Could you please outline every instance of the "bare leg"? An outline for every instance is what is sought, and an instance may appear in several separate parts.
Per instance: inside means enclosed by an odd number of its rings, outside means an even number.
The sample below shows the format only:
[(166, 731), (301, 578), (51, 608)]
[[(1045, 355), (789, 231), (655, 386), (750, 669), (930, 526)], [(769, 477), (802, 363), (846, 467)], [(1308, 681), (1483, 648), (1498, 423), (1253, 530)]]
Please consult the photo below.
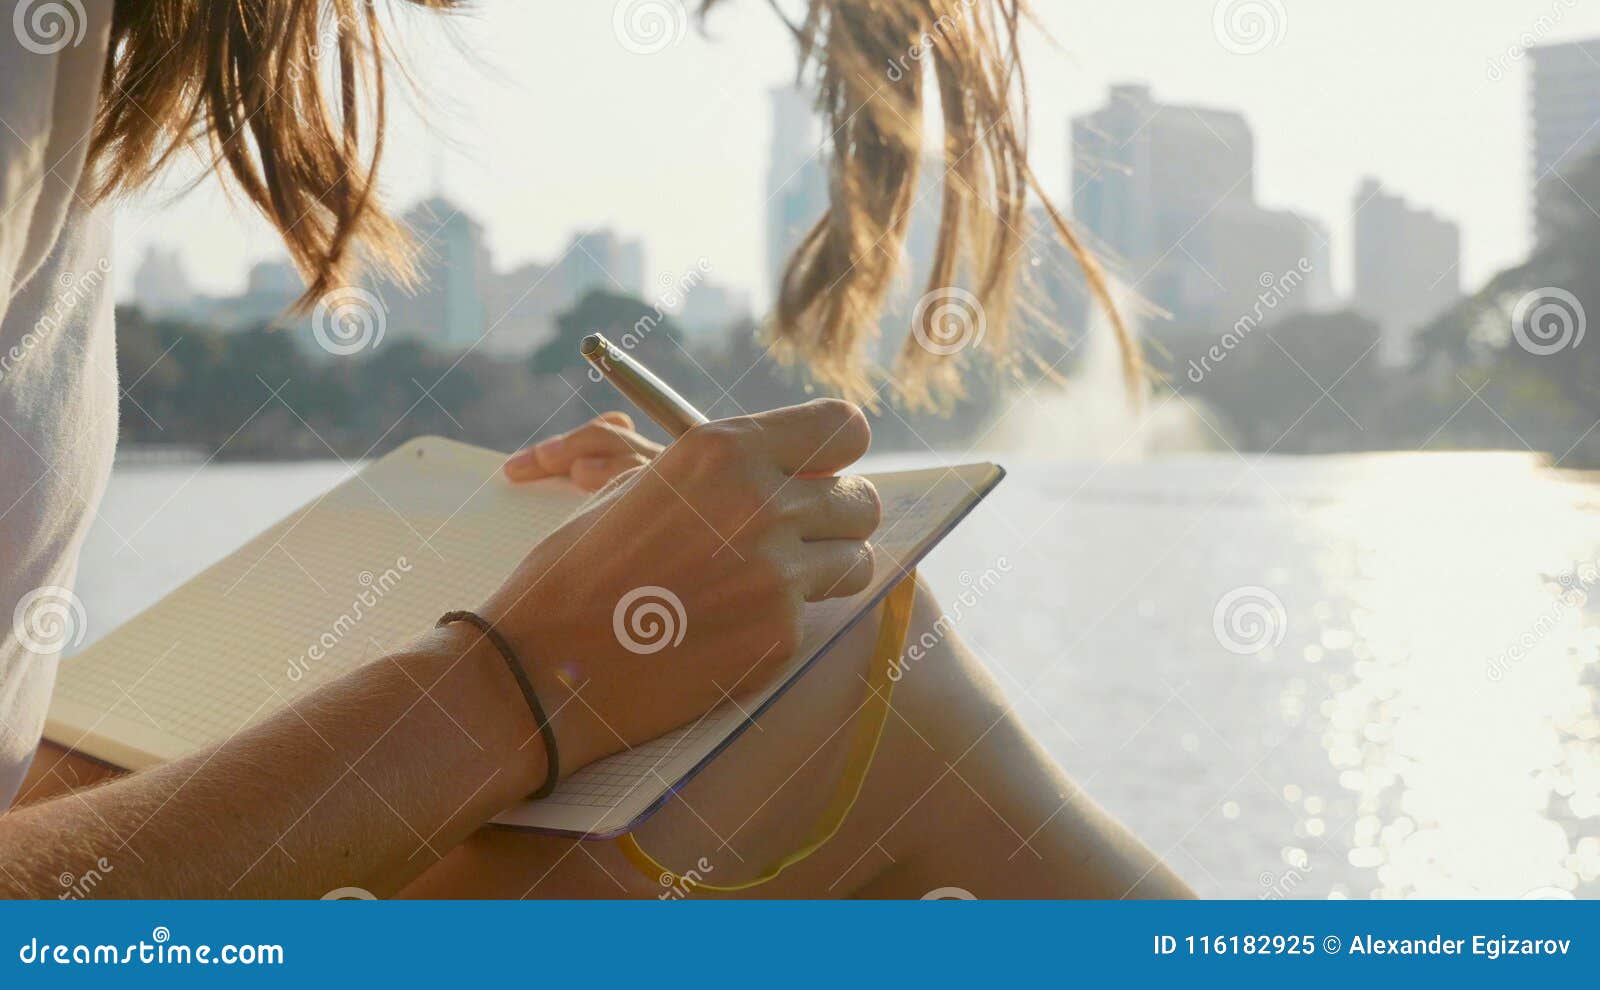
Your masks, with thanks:
[[(998, 687), (953, 634), (906, 669), (897, 685), (883, 741), (860, 800), (838, 835), (816, 854), (748, 895), (775, 897), (920, 897), (938, 888), (959, 887), (981, 898), (1096, 898), (1188, 896), (1189, 890), (1149, 850), (1081, 793), (1007, 711)], [(725, 884), (749, 878), (800, 844), (833, 793), (848, 746), (853, 719), (866, 692), (866, 660), (876, 629), (865, 621), (731, 748), (637, 833), (641, 846), (680, 873), (696, 867), (708, 883)], [(576, 842), (492, 828), (482, 830), (412, 884), (406, 897), (647, 897), (665, 889), (638, 872), (611, 842)], [(922, 589), (912, 623), (912, 637), (934, 627), (938, 604)]]

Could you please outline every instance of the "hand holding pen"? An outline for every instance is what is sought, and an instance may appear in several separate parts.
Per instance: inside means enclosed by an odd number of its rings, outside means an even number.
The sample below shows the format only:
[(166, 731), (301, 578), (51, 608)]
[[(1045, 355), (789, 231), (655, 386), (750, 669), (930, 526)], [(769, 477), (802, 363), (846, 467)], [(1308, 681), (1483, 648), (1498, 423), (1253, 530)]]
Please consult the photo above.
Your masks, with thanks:
[[(610, 488), (539, 545), (482, 610), (529, 660), (530, 673), (553, 716), (565, 772), (690, 721), (723, 699), (762, 687), (800, 648), (802, 603), (854, 595), (869, 586), (874, 565), (869, 541), (882, 512), (875, 489), (864, 477), (836, 476), (866, 453), (871, 429), (855, 405), (832, 398), (709, 423), (652, 375), (618, 375), (617, 368), (645, 371), (628, 356), (601, 341), (589, 351), (606, 377), (653, 415), (677, 438), (662, 451), (614, 418), (602, 418), (544, 448), (530, 448), (507, 462), (511, 479), (552, 476), (588, 457), (628, 462)], [(630, 607), (647, 608), (656, 635), (641, 636)], [(583, 702), (562, 703), (581, 685)]]

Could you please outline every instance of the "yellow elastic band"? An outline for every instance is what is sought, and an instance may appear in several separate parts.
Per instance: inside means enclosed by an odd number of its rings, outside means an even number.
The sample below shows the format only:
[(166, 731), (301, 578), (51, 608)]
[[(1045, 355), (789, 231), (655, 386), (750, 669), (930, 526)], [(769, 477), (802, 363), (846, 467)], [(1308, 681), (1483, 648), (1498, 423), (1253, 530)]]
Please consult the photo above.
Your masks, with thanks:
[(835, 836), (857, 801), (873, 762), (887, 718), (894, 681), (889, 677), (905, 646), (915, 595), (916, 580), (913, 572), (891, 591), (883, 603), (884, 614), (873, 650), (868, 695), (863, 704), (850, 753), (836, 793), (818, 823), (800, 848), (778, 860), (750, 881), (724, 885), (711, 884), (695, 879), (685, 880), (644, 851), (631, 832), (617, 840), (622, 853), (649, 880), (665, 888), (700, 889), (715, 892), (735, 892), (754, 888), (774, 879), (789, 867), (811, 856)]

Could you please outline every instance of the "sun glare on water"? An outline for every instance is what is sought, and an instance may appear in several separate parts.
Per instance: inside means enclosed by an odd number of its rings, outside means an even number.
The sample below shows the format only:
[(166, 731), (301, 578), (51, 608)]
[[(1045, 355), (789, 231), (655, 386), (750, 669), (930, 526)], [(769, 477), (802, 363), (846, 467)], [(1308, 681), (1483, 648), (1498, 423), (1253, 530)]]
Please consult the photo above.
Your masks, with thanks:
[(1592, 697), (1600, 635), (1592, 601), (1600, 589), (1600, 524), (1579, 500), (1582, 490), (1519, 458), (1505, 458), (1504, 470), (1459, 472), (1449, 457), (1435, 457), (1428, 472), (1389, 472), (1382, 458), (1333, 505), (1310, 516), (1337, 549), (1318, 562), (1332, 591), (1348, 600), (1354, 676), (1325, 703), (1322, 744), (1345, 789), (1357, 795), (1350, 864), (1376, 871), (1375, 896), (1478, 897), (1557, 896), (1600, 878), (1600, 844), (1594, 822), (1600, 814), (1600, 727)]

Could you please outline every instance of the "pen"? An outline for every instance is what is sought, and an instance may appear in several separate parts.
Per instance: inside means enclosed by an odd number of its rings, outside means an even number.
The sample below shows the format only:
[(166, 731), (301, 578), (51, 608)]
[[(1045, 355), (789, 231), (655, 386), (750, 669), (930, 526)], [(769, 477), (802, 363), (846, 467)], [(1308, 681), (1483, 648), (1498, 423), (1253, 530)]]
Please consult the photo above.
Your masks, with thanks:
[(706, 423), (708, 419), (684, 398), (639, 362), (607, 340), (601, 333), (591, 333), (582, 339), (579, 352), (609, 383), (673, 437), (680, 436), (692, 427)]

